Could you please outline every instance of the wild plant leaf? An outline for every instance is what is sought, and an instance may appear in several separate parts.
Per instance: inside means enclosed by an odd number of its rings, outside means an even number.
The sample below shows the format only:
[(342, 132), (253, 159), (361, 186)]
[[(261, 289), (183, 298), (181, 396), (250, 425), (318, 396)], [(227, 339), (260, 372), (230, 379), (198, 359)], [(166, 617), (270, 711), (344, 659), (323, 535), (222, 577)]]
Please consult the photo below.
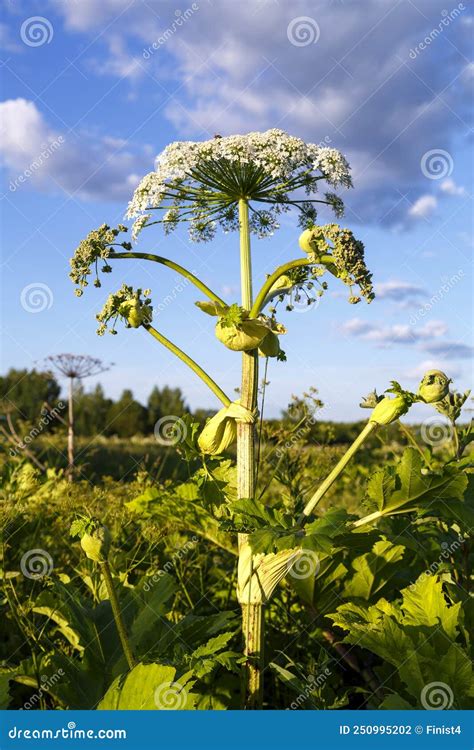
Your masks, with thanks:
[(459, 635), (459, 605), (447, 602), (440, 579), (422, 574), (412, 586), (402, 590), (402, 602), (390, 603), (382, 599), (372, 606), (362, 606), (351, 603), (341, 605), (335, 614), (329, 616), (335, 624), (348, 632), (344, 640), (368, 649), (396, 668), (399, 676), (409, 695), (415, 699), (417, 708), (425, 708), (421, 698), (423, 689), (431, 682), (445, 682), (448, 694), (452, 694), (452, 708), (468, 708), (473, 691), (472, 664)]
[(195, 681), (190, 680), (190, 676), (186, 675), (179, 678), (174, 667), (157, 664), (146, 664), (140, 663), (127, 674), (119, 676), (110, 687), (97, 707), (100, 710), (188, 710), (193, 709), (197, 696), (190, 691)]
[(395, 545), (387, 540), (380, 540), (374, 544), (371, 551), (352, 560), (352, 567), (355, 571), (354, 575), (348, 579), (344, 588), (344, 594), (345, 598), (353, 597), (368, 600), (374, 595), (380, 593), (386, 586), (393, 576), (397, 575), (399, 568), (398, 564), (402, 559), (406, 549), (401, 545)]
[(367, 495), (380, 513), (384, 515), (394, 513), (414, 511), (427, 506), (434, 501), (462, 500), (467, 484), (467, 478), (453, 467), (447, 466), (439, 473), (428, 472), (418, 451), (413, 448), (407, 448), (404, 452), (400, 461), (395, 467), (388, 467), (381, 471), (375, 473), (368, 482)]
[(234, 632), (228, 632), (212, 638), (206, 643), (197, 648), (190, 657), (189, 666), (195, 676), (201, 678), (212, 673), (220, 666), (224, 667), (227, 671), (234, 672), (238, 674), (240, 670), (240, 665), (245, 659), (242, 654), (228, 650), (225, 650), (228, 643), (234, 636)]

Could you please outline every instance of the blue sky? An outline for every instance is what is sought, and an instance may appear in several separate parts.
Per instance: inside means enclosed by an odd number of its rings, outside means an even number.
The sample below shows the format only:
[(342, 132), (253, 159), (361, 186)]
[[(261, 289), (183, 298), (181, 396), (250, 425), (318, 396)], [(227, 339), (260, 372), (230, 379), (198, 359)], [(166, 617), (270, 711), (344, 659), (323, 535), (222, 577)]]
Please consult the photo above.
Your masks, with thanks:
[[(213, 336), (212, 320), (194, 308), (195, 292), (168, 270), (120, 260), (100, 291), (91, 287), (77, 300), (68, 277), (69, 259), (81, 238), (100, 223), (118, 224), (139, 178), (152, 169), (155, 157), (169, 142), (279, 127), (312, 142), (324, 142), (343, 151), (352, 165), (355, 188), (343, 195), (347, 209), (343, 222), (365, 243), (367, 263), (373, 272), (377, 296), (373, 304), (348, 305), (345, 290), (334, 281), (315, 309), (285, 315), (287, 363), (269, 363), (268, 415), (277, 415), (292, 395), (315, 385), (326, 405), (326, 419), (350, 419), (366, 416), (358, 407), (360, 397), (375, 386), (381, 392), (393, 378), (413, 389), (425, 369), (439, 366), (452, 376), (459, 391), (470, 386), (472, 211), (472, 37), (474, 17), (468, 3), (451, 4), (434, 0), (257, 1), (203, 0), (193, 3), (162, 0), (6, 0), (0, 29), (2, 69), (0, 161), (2, 170), (2, 369), (29, 366), (48, 355), (66, 351), (95, 355), (116, 365), (99, 379), (114, 398), (126, 387), (143, 401), (154, 384), (180, 385), (192, 407), (217, 407), (213, 395), (143, 331), (121, 330), (118, 336), (96, 337), (95, 316), (108, 293), (126, 282), (151, 288), (155, 307), (163, 297), (172, 298), (155, 320), (157, 327), (199, 361), (228, 392), (238, 385), (238, 356), (224, 349)], [(137, 249), (158, 251), (189, 267), (231, 302), (238, 300), (238, 237), (219, 234), (211, 244), (191, 244), (183, 231), (165, 238), (159, 229), (142, 233)], [(300, 255), (295, 217), (287, 215), (273, 238), (253, 241), (255, 287), (280, 263)], [(412, 416), (423, 419), (428, 413), (420, 406)]]

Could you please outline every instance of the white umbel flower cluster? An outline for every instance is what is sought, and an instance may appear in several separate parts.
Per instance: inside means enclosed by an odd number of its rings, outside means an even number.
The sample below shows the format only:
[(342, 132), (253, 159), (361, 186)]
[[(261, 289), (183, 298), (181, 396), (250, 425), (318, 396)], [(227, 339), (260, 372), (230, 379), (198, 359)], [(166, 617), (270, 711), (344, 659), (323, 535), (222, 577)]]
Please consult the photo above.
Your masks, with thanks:
[(301, 226), (312, 226), (317, 215), (314, 203), (322, 203), (332, 206), (338, 215), (343, 207), (341, 199), (333, 193), (327, 193), (317, 200), (311, 197), (316, 194), (318, 181), (322, 180), (332, 187), (352, 187), (350, 168), (344, 156), (336, 149), (305, 142), (278, 129), (272, 129), (265, 132), (253, 132), (246, 135), (216, 136), (211, 140), (200, 142), (185, 141), (172, 143), (157, 157), (155, 170), (142, 179), (128, 207), (127, 218), (138, 217), (134, 231), (134, 236), (144, 227), (142, 213), (157, 210), (164, 210), (162, 219), (150, 217), (145, 224), (163, 223), (166, 231), (171, 231), (180, 222), (189, 222), (191, 240), (210, 240), (219, 224), (226, 232), (238, 227), (237, 207), (239, 199), (247, 199), (251, 208), (251, 230), (261, 236), (269, 236), (278, 226), (277, 215), (293, 206), (299, 209)]

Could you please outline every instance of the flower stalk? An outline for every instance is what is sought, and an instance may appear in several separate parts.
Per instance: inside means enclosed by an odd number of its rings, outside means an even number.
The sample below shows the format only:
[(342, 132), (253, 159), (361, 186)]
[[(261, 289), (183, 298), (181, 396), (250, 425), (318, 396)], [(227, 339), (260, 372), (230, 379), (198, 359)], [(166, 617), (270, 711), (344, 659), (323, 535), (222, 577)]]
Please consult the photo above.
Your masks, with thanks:
[(104, 578), (114, 618), (115, 623), (123, 650), (130, 670), (134, 668), (137, 663), (133, 654), (124, 623), (119, 603), (108, 560), (103, 560), (99, 565)]
[[(242, 624), (244, 643), (246, 685), (244, 701), (244, 707), (248, 709), (260, 709), (262, 704), (263, 690), (262, 672), (264, 629), (263, 603), (250, 601), (253, 597), (249, 585), (249, 602), (241, 603), (242, 611)], [(255, 454), (255, 427), (253, 423), (237, 422), (237, 490), (239, 499), (253, 499), (255, 495), (256, 467)], [(248, 202), (243, 198), (239, 202), (241, 294), (243, 309), (250, 310), (253, 303), (252, 284), (251, 255)], [(253, 413), (257, 406), (258, 362), (258, 352), (254, 350), (249, 352), (242, 352), (242, 371), (240, 397), (240, 404)], [(246, 534), (239, 534), (239, 555), (242, 556), (248, 544)]]

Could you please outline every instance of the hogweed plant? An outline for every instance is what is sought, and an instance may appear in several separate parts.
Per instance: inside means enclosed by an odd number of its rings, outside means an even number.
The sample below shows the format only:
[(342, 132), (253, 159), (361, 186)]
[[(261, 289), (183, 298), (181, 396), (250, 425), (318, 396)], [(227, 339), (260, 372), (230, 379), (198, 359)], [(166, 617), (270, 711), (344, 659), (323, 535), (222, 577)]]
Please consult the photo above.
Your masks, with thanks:
[[(99, 336), (107, 331), (116, 335), (116, 323), (122, 321), (129, 328), (141, 328), (180, 359), (208, 386), (222, 406), (197, 436), (191, 426), (184, 450), (200, 453), (208, 468), (235, 441), (237, 445), (237, 501), (229, 504), (227, 512), (218, 507), (217, 517), (237, 533), (239, 550), (237, 596), (242, 610), (246, 681), (245, 708), (262, 707), (263, 681), (264, 606), (277, 586), (301, 559), (311, 526), (304, 527), (317, 505), (369, 434), (405, 414), (415, 400), (438, 401), (447, 397), (447, 378), (443, 374), (433, 375), (433, 382), (423, 382), (418, 395), (405, 391), (396, 383), (391, 384), (392, 397), (371, 394), (365, 405), (374, 409), (365, 429), (303, 508), (301, 515), (285, 523), (267, 511), (256, 496), (258, 398), (259, 358), (285, 360), (280, 342), (287, 329), (276, 316), (282, 302), (288, 311), (305, 295), (309, 302), (328, 288), (327, 277), (334, 277), (346, 285), (350, 304), (374, 299), (370, 273), (364, 259), (364, 245), (347, 229), (333, 223), (317, 225), (318, 204), (329, 206), (339, 218), (343, 213), (343, 200), (332, 190), (352, 187), (349, 164), (338, 150), (306, 142), (275, 129), (262, 133), (221, 137), (202, 142), (179, 142), (169, 145), (157, 158), (155, 170), (142, 179), (128, 207), (127, 218), (134, 220), (130, 240), (124, 239), (128, 227), (103, 225), (82, 240), (71, 261), (71, 277), (79, 297), (92, 278), (95, 287), (101, 287), (100, 274), (111, 272), (113, 261), (139, 259), (166, 266), (185, 277), (206, 299), (195, 302), (202, 312), (215, 318), (215, 335), (220, 343), (241, 356), (240, 398), (233, 401), (201, 366), (153, 325), (153, 306), (150, 290), (125, 285), (109, 296), (97, 319)], [(136, 252), (133, 244), (144, 230), (160, 223), (166, 235), (185, 223), (191, 242), (208, 242), (219, 229), (239, 234), (241, 300), (224, 300), (188, 269), (166, 257), (148, 252)], [(264, 283), (254, 295), (253, 286), (251, 237), (266, 238), (277, 230), (281, 213), (297, 212), (300, 229), (299, 246), (302, 253), (269, 272)], [(274, 527), (255, 531), (255, 518), (274, 518)], [(358, 521), (359, 526), (372, 522), (372, 517)], [(211, 504), (217, 507), (222, 501), (216, 495)]]

